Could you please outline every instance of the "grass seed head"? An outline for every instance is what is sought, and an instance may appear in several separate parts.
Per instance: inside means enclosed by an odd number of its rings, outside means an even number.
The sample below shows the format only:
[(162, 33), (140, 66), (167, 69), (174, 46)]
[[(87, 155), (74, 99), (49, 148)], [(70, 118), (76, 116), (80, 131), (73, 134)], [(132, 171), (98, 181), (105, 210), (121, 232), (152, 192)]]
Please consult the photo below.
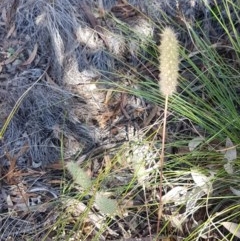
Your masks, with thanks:
[(160, 67), (159, 65), (160, 74), (159, 76), (160, 80), (159, 84), (161, 93), (165, 96), (170, 95), (171, 95), (176, 91), (178, 74), (179, 56), (179, 50), (178, 41), (176, 35), (172, 29), (168, 27), (166, 27), (163, 31), (161, 35), (162, 38), (161, 43), (158, 49), (159, 49), (159, 53), (160, 55), (159, 59)]

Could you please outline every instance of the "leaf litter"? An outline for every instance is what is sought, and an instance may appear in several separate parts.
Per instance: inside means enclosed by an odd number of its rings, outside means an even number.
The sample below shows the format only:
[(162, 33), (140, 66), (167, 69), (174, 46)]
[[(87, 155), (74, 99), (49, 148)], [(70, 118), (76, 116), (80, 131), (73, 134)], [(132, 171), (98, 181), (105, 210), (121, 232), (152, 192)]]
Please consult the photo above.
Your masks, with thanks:
[[(128, 88), (145, 90), (144, 79), (150, 79), (155, 89), (159, 74), (156, 55), (148, 53), (154, 43), (158, 41), (159, 28), (155, 25), (165, 24), (165, 17), (161, 15), (159, 8), (180, 25), (185, 25), (183, 19), (194, 27), (195, 18), (200, 18), (211, 41), (216, 41), (216, 23), (208, 24), (208, 11), (203, 2), (190, 1), (190, 2), (179, 1), (179, 6), (175, 6), (173, 1), (142, 1), (138, 0), (120, 1), (89, 1), (85, 2), (80, 0), (51, 2), (46, 0), (34, 1), (13, 0), (9, 1), (4, 0), (0, 4), (1, 9), (0, 54), (0, 100), (1, 108), (0, 123), (2, 127), (18, 99), (21, 101), (6, 129), (1, 141), (0, 152), (1, 173), (0, 212), (1, 217), (0, 240), (6, 240), (10, 237), (16, 240), (43, 239), (64, 240), (69, 236), (78, 241), (87, 236), (89, 241), (98, 236), (100, 240), (134, 240), (155, 237), (158, 200), (156, 179), (157, 173), (157, 158), (160, 149), (161, 129), (158, 125), (162, 115), (161, 109), (146, 98), (125, 93)], [(161, 235), (162, 240), (182, 240), (207, 218), (200, 201), (214, 194), (214, 177), (195, 170), (189, 170), (189, 174), (181, 179), (172, 177), (170, 184), (167, 175), (164, 180), (163, 209), (163, 222), (168, 223), (169, 234)], [(237, 159), (237, 152), (232, 142), (228, 137), (224, 156), (227, 162), (224, 167), (229, 174), (234, 174), (233, 164)], [(203, 133), (202, 137), (194, 137), (183, 148), (194, 155), (194, 150), (205, 148), (205, 137)], [(82, 189), (68, 185), (73, 180), (65, 172), (66, 166), (71, 165), (72, 161), (79, 165), (71, 167), (73, 173), (81, 163), (81, 175), (75, 178)], [(197, 133), (191, 128), (178, 128), (178, 123), (169, 124), (169, 139), (179, 132), (192, 136)], [(186, 30), (172, 24), (174, 28), (180, 29), (179, 40), (190, 52), (194, 50), (193, 43), (189, 39)], [(220, 223), (231, 233), (238, 237), (238, 225), (232, 221)], [(65, 201), (64, 196), (68, 189), (77, 195)], [(58, 220), (67, 222), (65, 229), (59, 232)], [(98, 192), (98, 178), (103, 171), (105, 175)], [(39, 77), (40, 81), (22, 98), (27, 89), (34, 84)], [(220, 238), (221, 234), (216, 230), (207, 234)], [(156, 136), (156, 144), (151, 139), (153, 133), (160, 129)], [(150, 143), (138, 144), (145, 138), (150, 138)], [(237, 189), (231, 187), (232, 194), (239, 196)], [(169, 155), (177, 154), (173, 149), (169, 149)], [(122, 214), (115, 215), (115, 209), (120, 209)], [(91, 202), (95, 201), (96, 207), (88, 207)], [(225, 36), (218, 28), (218, 36)], [(91, 193), (84, 193), (84, 189), (91, 189)], [(144, 194), (140, 187), (145, 188)], [(84, 221), (79, 225), (79, 219)], [(168, 161), (175, 161), (170, 157)]]

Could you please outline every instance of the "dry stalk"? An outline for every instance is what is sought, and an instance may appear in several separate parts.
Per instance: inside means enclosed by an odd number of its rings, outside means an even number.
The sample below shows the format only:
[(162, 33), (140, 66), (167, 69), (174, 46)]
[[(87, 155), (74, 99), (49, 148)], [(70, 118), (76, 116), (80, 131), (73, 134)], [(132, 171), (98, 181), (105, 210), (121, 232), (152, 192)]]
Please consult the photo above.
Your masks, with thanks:
[(163, 125), (162, 146), (160, 158), (160, 180), (159, 203), (158, 212), (157, 231), (157, 235), (160, 230), (160, 221), (162, 216), (163, 208), (162, 198), (163, 192), (163, 172), (164, 162), (165, 150), (166, 128), (167, 118), (168, 102), (169, 96), (176, 92), (178, 73), (178, 66), (179, 62), (178, 51), (178, 42), (175, 34), (171, 28), (166, 27), (162, 33), (162, 40), (159, 49), (160, 56), (159, 59), (160, 66), (159, 67), (160, 73), (159, 77), (160, 81), (159, 82), (160, 90), (161, 94), (165, 97), (165, 101), (164, 114)]

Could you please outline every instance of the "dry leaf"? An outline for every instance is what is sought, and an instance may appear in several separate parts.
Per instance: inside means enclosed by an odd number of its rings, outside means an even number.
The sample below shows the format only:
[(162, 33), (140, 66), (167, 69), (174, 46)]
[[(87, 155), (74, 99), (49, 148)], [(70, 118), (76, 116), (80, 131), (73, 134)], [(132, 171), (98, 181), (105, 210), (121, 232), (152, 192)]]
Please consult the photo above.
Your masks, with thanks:
[[(86, 213), (86, 209), (87, 211), (88, 209), (86, 217), (85, 223), (87, 221), (89, 221), (95, 225), (98, 229), (102, 229), (104, 221), (105, 221), (103, 216), (92, 212), (85, 204), (75, 199), (71, 199), (67, 201), (67, 208), (66, 212), (73, 214), (71, 215), (79, 216), (83, 214), (81, 213)], [(115, 236), (118, 235), (117, 233), (108, 227), (106, 227), (106, 228), (109, 233), (110, 234)]]
[(34, 46), (33, 50), (29, 57), (22, 65), (25, 66), (23, 65), (28, 65), (32, 63), (36, 56), (38, 48), (38, 44), (36, 43)]
[(6, 8), (2, 8), (2, 12), (1, 16), (3, 20), (5, 23), (6, 25), (7, 23), (7, 13)]
[(208, 177), (205, 175), (197, 171), (193, 170), (191, 170), (191, 174), (193, 179), (197, 186), (201, 188), (202, 191), (206, 194), (208, 194), (212, 192), (212, 183), (210, 179), (213, 177)]
[(183, 232), (183, 229), (182, 228), (184, 219), (181, 219), (180, 215), (172, 215), (170, 219), (171, 223), (172, 226), (176, 228), (180, 231)]
[(188, 191), (185, 197), (186, 201), (187, 199), (186, 208), (186, 213), (192, 212), (192, 210), (196, 209), (196, 208), (198, 204), (197, 203), (200, 198), (205, 195), (205, 192), (199, 187), (195, 187), (190, 191)]
[(227, 149), (224, 156), (227, 161), (233, 161), (237, 159), (237, 153), (236, 146), (234, 146), (234, 145), (230, 139), (231, 138), (227, 138), (226, 141), (226, 147)]
[(202, 137), (197, 137), (193, 139), (189, 142), (188, 146), (190, 151), (192, 151), (198, 147), (204, 140), (204, 138)]
[(109, 89), (106, 94), (104, 104), (107, 105), (108, 105), (112, 97), (113, 91), (112, 89)]
[(15, 25), (14, 23), (8, 32), (6, 38), (9, 39), (7, 38), (11, 37), (15, 30)]
[(240, 190), (238, 190), (230, 186), (230, 190), (231, 190), (234, 195), (235, 193), (235, 195), (240, 197)]
[(187, 188), (182, 186), (177, 186), (173, 188), (162, 197), (162, 203), (164, 204), (173, 202), (177, 205), (179, 205), (185, 202), (185, 199), (184, 201), (187, 192)]
[(137, 179), (140, 185), (145, 185), (146, 180), (149, 175), (149, 174), (146, 169), (144, 163), (145, 165), (144, 161), (141, 163), (137, 163), (139, 164), (134, 165), (135, 174), (137, 177)]
[(240, 238), (240, 224), (232, 223), (234, 222), (222, 222), (221, 225), (222, 225), (231, 233), (237, 237)]
[(227, 173), (229, 174), (233, 174), (234, 172), (233, 166), (231, 162), (226, 163), (228, 164), (224, 164), (224, 168)]

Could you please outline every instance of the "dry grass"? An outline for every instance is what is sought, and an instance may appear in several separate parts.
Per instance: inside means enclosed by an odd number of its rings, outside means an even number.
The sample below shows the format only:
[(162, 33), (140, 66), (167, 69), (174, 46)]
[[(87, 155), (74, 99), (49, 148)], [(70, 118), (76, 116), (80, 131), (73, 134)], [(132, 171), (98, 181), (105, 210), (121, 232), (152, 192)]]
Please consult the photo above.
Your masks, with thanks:
[[(71, 0), (47, 1), (5, 0), (0, 3), (0, 123), (1, 128), (0, 165), (0, 240), (130, 240), (234, 240), (238, 240), (239, 206), (238, 150), (240, 123), (239, 118), (239, 17), (239, 1), (180, 1), (176, 5), (173, 1), (109, 0), (89, 1)], [(165, 26), (171, 26), (177, 34), (181, 48), (180, 82), (177, 95), (170, 100), (168, 109), (165, 165), (163, 171), (163, 212), (161, 220), (161, 230), (157, 233), (157, 223), (159, 200), (159, 158), (161, 150), (163, 111), (164, 99), (160, 96), (158, 84), (158, 56), (159, 34)], [(65, 166), (70, 160), (78, 164), (80, 177), (90, 180), (91, 186), (85, 186), (79, 181), (74, 181)], [(112, 210), (117, 204), (116, 213)]]

